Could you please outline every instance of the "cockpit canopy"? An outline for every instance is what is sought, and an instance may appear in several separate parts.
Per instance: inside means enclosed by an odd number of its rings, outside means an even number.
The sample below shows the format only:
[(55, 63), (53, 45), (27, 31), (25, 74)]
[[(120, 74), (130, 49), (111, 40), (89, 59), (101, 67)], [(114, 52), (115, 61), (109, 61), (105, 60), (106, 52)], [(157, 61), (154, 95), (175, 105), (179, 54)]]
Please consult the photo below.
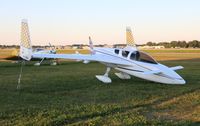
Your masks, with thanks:
[(132, 52), (124, 50), (121, 50), (121, 53), (120, 51), (120, 49), (116, 49), (114, 50), (115, 54), (120, 54), (120, 52), (122, 56), (122, 57), (129, 58), (131, 60), (133, 60), (143, 62), (155, 64), (157, 64), (157, 62), (150, 56), (146, 53), (141, 51), (136, 51)]

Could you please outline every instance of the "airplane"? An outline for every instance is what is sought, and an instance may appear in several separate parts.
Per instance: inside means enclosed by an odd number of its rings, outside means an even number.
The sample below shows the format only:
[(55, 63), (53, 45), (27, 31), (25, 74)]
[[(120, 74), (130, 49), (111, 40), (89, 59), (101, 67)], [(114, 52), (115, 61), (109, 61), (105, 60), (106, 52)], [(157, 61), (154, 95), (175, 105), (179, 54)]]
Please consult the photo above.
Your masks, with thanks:
[[(41, 48), (37, 48), (33, 49), (33, 54), (56, 54), (55, 46), (54, 49), (50, 43), (49, 42), (50, 50), (45, 49)], [(40, 66), (42, 62), (46, 59), (48, 59), (46, 58), (38, 58), (36, 59), (41, 59), (41, 60), (33, 65), (37, 66)], [(50, 61), (51, 63), (51, 65), (57, 65), (57, 61), (51, 60), (53, 61)], [(52, 58), (48, 58), (50, 60), (50, 59)]]
[(89, 37), (90, 54), (81, 54), (77, 53), (73, 54), (37, 54), (32, 52), (32, 48), (30, 38), (28, 26), (28, 24), (26, 20), (22, 20), (21, 27), (21, 38), (20, 51), (20, 55), (23, 59), (28, 61), (32, 58), (44, 58), (65, 59), (69, 59), (83, 61), (83, 63), (88, 63), (92, 61), (96, 61), (101, 63), (105, 65), (107, 69), (106, 70), (105, 74), (101, 75), (96, 75), (96, 78), (100, 81), (104, 83), (111, 83), (112, 81), (109, 75), (111, 68), (116, 70), (120, 72), (114, 74), (121, 79), (131, 79), (131, 76), (137, 77), (143, 79), (154, 82), (158, 83), (167, 84), (179, 84), (181, 85), (186, 83), (184, 79), (178, 74), (177, 75), (176, 70), (183, 69), (183, 66), (168, 67), (158, 62), (145, 52), (141, 51), (136, 47), (130, 26), (126, 28), (126, 37), (127, 45), (124, 49), (116, 48), (115, 48), (94, 47), (91, 38)]
[[(11, 55), (3, 58), (3, 59), (7, 60), (11, 60), (13, 64), (14, 63), (18, 63), (21, 62), (22, 58), (21, 60), (21, 57), (19, 57), (19, 53), (17, 49), (16, 49), (12, 51)], [(49, 44), (50, 50), (49, 50), (42, 48), (34, 48), (33, 51), (34, 54), (56, 54), (56, 51), (54, 47), (53, 49), (50, 43)], [(40, 61), (34, 64), (36, 66), (40, 66), (41, 64), (45, 59), (46, 58), (35, 58), (30, 60), (37, 61), (39, 60)], [(57, 65), (57, 60), (51, 59), (46, 59), (50, 61), (50, 65)]]

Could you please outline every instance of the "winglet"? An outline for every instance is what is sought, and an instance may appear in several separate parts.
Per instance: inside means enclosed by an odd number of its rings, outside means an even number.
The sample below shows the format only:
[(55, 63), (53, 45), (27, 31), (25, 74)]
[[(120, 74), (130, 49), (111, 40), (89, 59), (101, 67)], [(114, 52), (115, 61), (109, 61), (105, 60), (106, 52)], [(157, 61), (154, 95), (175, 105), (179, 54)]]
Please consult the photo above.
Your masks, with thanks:
[(176, 66), (174, 67), (170, 67), (170, 69), (175, 70), (173, 71), (178, 70), (185, 68), (182, 66)]
[(90, 36), (89, 37), (89, 45), (91, 53), (92, 54), (94, 54), (95, 53), (93, 47), (93, 43)]
[(135, 44), (134, 39), (132, 34), (131, 27), (126, 27), (126, 38), (127, 46), (130, 46), (135, 47)]
[(28, 23), (26, 19), (23, 19), (21, 23), (21, 36), (20, 51), (20, 57), (26, 60), (30, 60), (32, 56), (32, 47), (30, 37), (28, 25)]

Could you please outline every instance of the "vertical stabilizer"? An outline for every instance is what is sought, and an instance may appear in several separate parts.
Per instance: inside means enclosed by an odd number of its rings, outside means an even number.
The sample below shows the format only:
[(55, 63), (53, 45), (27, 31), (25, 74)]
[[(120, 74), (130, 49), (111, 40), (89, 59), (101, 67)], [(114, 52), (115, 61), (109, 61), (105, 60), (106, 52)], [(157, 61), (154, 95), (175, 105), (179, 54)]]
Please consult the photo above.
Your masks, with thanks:
[(134, 40), (131, 29), (130, 27), (126, 27), (126, 38), (127, 46), (130, 46), (135, 47), (135, 43)]
[(89, 45), (91, 54), (92, 54), (96, 53), (94, 51), (93, 43), (90, 36), (89, 37)]
[(30, 60), (32, 55), (32, 49), (30, 37), (29, 31), (28, 24), (27, 20), (23, 19), (21, 23), (21, 36), (20, 51), (20, 57), (26, 60)]

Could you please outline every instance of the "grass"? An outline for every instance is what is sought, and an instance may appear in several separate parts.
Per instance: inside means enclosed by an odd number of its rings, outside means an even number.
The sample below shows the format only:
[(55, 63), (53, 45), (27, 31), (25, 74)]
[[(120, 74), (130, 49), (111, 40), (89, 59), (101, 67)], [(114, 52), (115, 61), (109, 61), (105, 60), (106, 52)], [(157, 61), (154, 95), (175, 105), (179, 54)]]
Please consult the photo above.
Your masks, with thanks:
[(193, 59), (195, 60), (163, 61), (161, 62), (170, 66), (182, 65), (186, 69), (178, 71), (188, 83), (185, 85), (167, 85), (154, 83), (133, 77), (131, 80), (121, 80), (114, 75), (115, 70), (111, 72), (112, 84), (103, 84), (96, 79), (95, 75), (105, 73), (105, 66), (96, 62), (85, 65), (79, 62), (61, 62), (61, 65), (57, 66), (53, 66), (45, 65), (38, 67), (33, 66), (33, 62), (27, 63), (23, 70), (20, 90), (16, 90), (18, 76), (20, 68), (20, 64), (13, 64), (6, 62), (0, 62), (0, 125), (181, 125), (200, 125), (200, 72), (200, 59)]
[[(92, 63), (87, 65), (76, 62), (62, 62), (62, 64), (58, 66), (50, 66), (46, 65), (38, 67), (32, 66), (34, 62), (29, 62), (24, 68), (23, 72), (21, 88), (20, 90), (16, 90), (18, 76), (20, 68), (20, 64), (12, 64), (8, 62), (0, 62), (0, 125), (199, 125), (200, 119), (200, 81), (199, 54), (200, 50), (196, 49), (189, 49), (185, 50), (179, 49), (175, 50), (171, 49), (159, 50), (143, 50), (149, 53), (155, 58), (165, 64), (171, 66), (182, 65), (186, 68), (178, 72), (186, 79), (187, 84), (183, 86), (158, 84), (139, 79), (134, 77), (130, 80), (123, 81), (119, 79), (114, 75), (114, 71), (110, 74), (113, 81), (111, 85), (106, 85), (96, 80), (95, 75), (104, 73), (106, 67), (98, 63)], [(0, 58), (4, 58), (13, 54), (12, 50), (0, 50)], [(75, 50), (58, 50), (58, 53), (75, 53)], [(77, 50), (81, 53), (88, 53), (88, 50)]]
[(149, 53), (200, 53), (200, 49), (198, 48), (182, 48), (178, 49), (174, 48), (166, 48), (164, 49), (143, 49), (143, 51), (145, 51)]

